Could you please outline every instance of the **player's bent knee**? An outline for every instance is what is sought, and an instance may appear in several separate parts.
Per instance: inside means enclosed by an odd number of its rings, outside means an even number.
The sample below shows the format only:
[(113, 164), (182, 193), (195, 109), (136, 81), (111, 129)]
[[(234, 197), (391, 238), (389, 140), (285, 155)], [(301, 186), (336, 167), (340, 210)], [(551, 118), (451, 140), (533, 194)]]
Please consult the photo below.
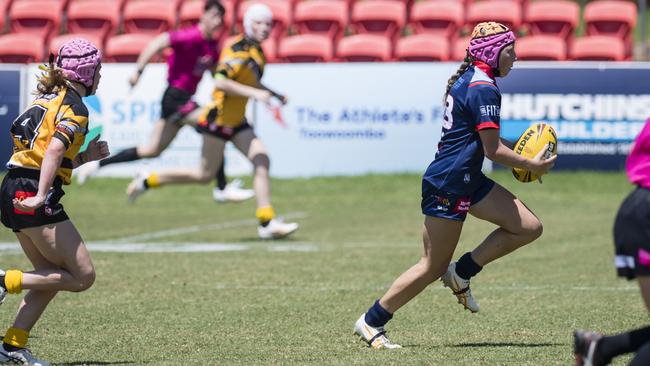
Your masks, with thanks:
[(270, 169), (270, 159), (268, 155), (264, 153), (260, 153), (262, 154), (256, 154), (256, 155), (252, 157), (251, 161), (255, 168), (261, 168)]
[(90, 270), (81, 274), (79, 278), (77, 278), (78, 281), (75, 288), (74, 292), (81, 292), (89, 289), (94, 283), (96, 278), (96, 274), (94, 270)]
[(534, 220), (524, 227), (524, 234), (530, 242), (535, 240), (541, 236), (543, 232), (543, 226), (541, 222), (537, 219)]

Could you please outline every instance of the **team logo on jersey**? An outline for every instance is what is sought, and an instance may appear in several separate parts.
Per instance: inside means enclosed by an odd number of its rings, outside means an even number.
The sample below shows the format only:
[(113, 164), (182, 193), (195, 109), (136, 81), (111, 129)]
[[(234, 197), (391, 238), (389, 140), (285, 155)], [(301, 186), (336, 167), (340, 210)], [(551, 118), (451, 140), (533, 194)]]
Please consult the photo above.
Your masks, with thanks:
[(490, 116), (499, 117), (500, 115), (500, 106), (498, 105), (482, 105), (481, 104), (480, 109), (481, 116)]

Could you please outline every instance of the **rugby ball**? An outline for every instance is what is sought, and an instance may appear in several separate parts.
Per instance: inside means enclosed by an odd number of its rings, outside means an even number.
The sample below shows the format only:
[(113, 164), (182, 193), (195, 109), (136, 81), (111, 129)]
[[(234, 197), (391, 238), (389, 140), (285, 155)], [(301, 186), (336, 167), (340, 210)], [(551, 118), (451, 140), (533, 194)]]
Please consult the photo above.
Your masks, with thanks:
[[(549, 125), (545, 123), (537, 123), (530, 126), (519, 138), (514, 147), (514, 152), (519, 155), (529, 158), (534, 158), (548, 143), (548, 147), (544, 155), (547, 159), (557, 153), (557, 136), (555, 130)], [(513, 168), (512, 173), (517, 180), (525, 183), (537, 180), (539, 177), (528, 170), (517, 168)]]

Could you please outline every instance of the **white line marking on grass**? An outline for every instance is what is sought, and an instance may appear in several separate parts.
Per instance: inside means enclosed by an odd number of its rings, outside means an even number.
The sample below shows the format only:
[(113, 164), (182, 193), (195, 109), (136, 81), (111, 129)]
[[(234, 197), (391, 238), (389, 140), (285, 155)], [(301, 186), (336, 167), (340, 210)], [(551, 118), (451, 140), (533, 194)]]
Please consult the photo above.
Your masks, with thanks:
[[(389, 287), (331, 287), (315, 286), (311, 287), (289, 286), (261, 285), (257, 286), (235, 285), (222, 283), (216, 285), (216, 289), (231, 290), (266, 291), (291, 292), (333, 292), (346, 291), (350, 292), (367, 291), (385, 291)], [(540, 291), (568, 291), (599, 292), (606, 291), (617, 292), (638, 291), (637, 287), (624, 286), (620, 287), (581, 286), (552, 286), (548, 285), (534, 286), (523, 285), (521, 286), (509, 286), (505, 287), (499, 286), (481, 286), (480, 289), (486, 291)], [(433, 287), (432, 289), (436, 291), (449, 291), (449, 289), (442, 287)]]
[[(189, 253), (212, 252), (244, 251), (256, 249), (266, 250), (270, 252), (310, 252), (317, 251), (318, 247), (312, 243), (306, 242), (297, 242), (289, 244), (276, 244), (265, 242), (223, 243), (118, 243), (96, 242), (91, 242), (86, 244), (91, 252), (143, 253)], [(0, 251), (5, 251), (20, 252), (21, 248), (19, 244), (15, 243), (0, 243)]]
[[(102, 242), (112, 243), (119, 242), (125, 242), (129, 243), (134, 242), (148, 241), (148, 240), (180, 235), (201, 232), (219, 230), (231, 228), (251, 226), (257, 225), (258, 221), (255, 219), (243, 219), (245, 220), (229, 221), (220, 223), (201, 225), (197, 225), (150, 232), (150, 233), (139, 234), (101, 241)], [(293, 212), (285, 215), (282, 217), (289, 219), (298, 219), (307, 217), (309, 214), (302, 212)]]

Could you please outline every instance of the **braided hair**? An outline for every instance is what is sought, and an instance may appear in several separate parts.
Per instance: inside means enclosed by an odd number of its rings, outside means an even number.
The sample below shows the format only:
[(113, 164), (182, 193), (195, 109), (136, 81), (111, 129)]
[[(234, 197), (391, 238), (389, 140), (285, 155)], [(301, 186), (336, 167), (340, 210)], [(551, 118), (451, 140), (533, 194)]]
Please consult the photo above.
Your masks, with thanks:
[(444, 103), (452, 87), (461, 75), (467, 70), (474, 60), (474, 59), (468, 52), (459, 68), (454, 75), (452, 75), (448, 81), (445, 94), (443, 98), (443, 103)]

